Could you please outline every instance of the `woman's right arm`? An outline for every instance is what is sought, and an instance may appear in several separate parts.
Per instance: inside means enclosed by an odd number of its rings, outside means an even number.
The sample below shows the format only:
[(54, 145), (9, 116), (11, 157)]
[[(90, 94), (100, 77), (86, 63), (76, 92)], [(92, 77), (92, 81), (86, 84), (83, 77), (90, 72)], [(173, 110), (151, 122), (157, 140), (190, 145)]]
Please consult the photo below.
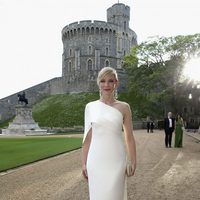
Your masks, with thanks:
[(87, 179), (88, 179), (87, 168), (86, 169), (87, 158), (88, 154), (91, 141), (92, 133), (92, 128), (90, 128), (89, 132), (88, 132), (86, 137), (82, 146), (82, 173), (84, 178)]

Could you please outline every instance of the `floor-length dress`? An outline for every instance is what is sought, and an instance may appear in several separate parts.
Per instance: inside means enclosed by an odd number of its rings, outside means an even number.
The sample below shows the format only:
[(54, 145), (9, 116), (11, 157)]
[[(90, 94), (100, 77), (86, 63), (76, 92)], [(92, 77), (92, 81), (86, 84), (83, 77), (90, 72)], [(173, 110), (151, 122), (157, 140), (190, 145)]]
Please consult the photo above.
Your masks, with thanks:
[(183, 133), (183, 128), (182, 130), (183, 124), (181, 121), (182, 120), (178, 120), (176, 121), (175, 134), (175, 142), (174, 147), (182, 147)]
[(87, 159), (87, 168), (88, 176), (89, 192), (90, 200), (127, 200), (126, 179), (125, 171), (126, 169), (126, 152), (122, 133), (123, 117), (121, 112), (115, 108), (97, 100), (87, 104), (85, 110), (85, 122), (84, 141), (89, 130), (92, 128), (92, 137)]

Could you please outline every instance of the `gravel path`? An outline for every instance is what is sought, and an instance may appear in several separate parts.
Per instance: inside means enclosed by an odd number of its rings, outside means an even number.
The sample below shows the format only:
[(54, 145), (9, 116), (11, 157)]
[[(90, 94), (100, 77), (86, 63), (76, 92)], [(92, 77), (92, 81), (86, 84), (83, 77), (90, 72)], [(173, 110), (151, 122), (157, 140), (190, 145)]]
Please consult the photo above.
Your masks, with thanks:
[[(143, 131), (135, 131), (135, 136), (137, 144), (137, 155), (138, 163), (136, 173), (134, 177), (128, 179), (128, 192), (129, 200), (196, 200), (200, 199), (200, 195), (199, 191), (200, 187), (200, 144), (196, 142), (194, 138), (184, 135), (184, 148), (176, 149), (177, 148), (166, 149), (164, 146), (164, 136), (163, 131), (157, 131), (147, 134), (144, 129)], [(81, 150), (76, 150), (76, 151), (45, 160), (10, 171), (7, 173), (0, 173), (0, 200), (88, 200), (88, 192), (87, 183), (81, 176)]]

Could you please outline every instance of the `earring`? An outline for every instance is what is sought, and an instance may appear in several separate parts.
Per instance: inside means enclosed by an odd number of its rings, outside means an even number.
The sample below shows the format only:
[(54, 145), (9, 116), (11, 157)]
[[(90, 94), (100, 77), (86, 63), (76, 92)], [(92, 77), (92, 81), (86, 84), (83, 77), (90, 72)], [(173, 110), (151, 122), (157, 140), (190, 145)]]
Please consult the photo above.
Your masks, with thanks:
[(99, 88), (99, 96), (101, 99), (102, 95), (101, 90)]
[(115, 89), (114, 94), (115, 99), (119, 98), (118, 97), (118, 94), (117, 89)]

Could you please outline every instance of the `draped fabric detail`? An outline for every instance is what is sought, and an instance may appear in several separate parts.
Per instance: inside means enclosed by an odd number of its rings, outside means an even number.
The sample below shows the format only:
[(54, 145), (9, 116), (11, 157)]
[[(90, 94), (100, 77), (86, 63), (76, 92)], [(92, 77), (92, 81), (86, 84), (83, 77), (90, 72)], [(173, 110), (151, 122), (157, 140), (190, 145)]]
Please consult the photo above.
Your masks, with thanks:
[(88, 177), (89, 192), (90, 200), (127, 200), (126, 175), (125, 176), (126, 164), (126, 151), (123, 139), (122, 131), (123, 121), (123, 116), (121, 112), (115, 108), (97, 100), (92, 102), (88, 103), (85, 108), (85, 122), (83, 142), (84, 142), (91, 128), (92, 128), (92, 136), (87, 158), (86, 167), (87, 167)]
[(90, 108), (90, 103), (88, 103), (85, 108), (84, 119), (84, 129), (83, 144), (89, 131), (92, 127), (91, 117)]

